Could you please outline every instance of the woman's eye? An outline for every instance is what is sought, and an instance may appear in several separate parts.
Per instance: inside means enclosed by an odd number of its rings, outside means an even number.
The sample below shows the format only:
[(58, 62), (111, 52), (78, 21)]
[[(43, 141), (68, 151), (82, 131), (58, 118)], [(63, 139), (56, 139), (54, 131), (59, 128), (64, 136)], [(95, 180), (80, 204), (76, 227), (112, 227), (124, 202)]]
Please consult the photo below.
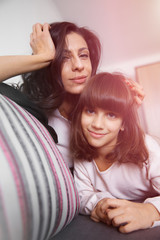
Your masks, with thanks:
[(80, 57), (84, 59), (85, 59), (89, 58), (89, 54), (81, 54)]
[(63, 61), (69, 60), (71, 58), (68, 56), (63, 56)]

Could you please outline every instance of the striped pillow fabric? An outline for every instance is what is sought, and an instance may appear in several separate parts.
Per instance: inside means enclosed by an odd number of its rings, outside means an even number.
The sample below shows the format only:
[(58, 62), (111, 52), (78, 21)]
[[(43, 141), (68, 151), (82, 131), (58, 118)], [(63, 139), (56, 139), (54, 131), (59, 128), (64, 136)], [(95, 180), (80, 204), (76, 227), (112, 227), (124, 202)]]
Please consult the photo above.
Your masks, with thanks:
[(44, 240), (48, 239), (56, 234), (70, 222), (78, 212), (79, 208), (79, 202), (78, 195), (75, 188), (72, 176), (47, 129), (33, 116), (14, 102), (0, 94), (0, 239), (7, 240)]

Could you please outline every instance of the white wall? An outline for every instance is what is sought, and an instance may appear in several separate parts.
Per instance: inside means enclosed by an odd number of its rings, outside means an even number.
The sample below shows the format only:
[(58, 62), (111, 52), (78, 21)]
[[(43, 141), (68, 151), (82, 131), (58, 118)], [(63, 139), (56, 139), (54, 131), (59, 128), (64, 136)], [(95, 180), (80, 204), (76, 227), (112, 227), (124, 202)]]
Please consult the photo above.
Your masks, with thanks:
[(127, 76), (133, 79), (133, 80), (137, 80), (136, 77), (136, 73), (135, 69), (138, 67), (149, 64), (153, 63), (160, 62), (160, 53), (158, 53), (156, 54), (143, 57), (136, 58), (132, 60), (129, 60), (125, 62), (121, 62), (117, 63), (114, 65), (106, 66), (102, 65), (100, 68), (100, 71), (117, 72), (121, 72)]
[[(10, 55), (27, 54), (31, 54), (31, 49), (29, 44), (30, 38), (30, 34), (32, 31), (32, 25), (38, 22), (43, 23), (48, 22), (50, 23), (56, 21), (61, 21), (62, 18), (55, 5), (53, 0), (0, 0), (0, 55)], [(15, 77), (10, 81), (19, 81), (19, 77)]]
[[(31, 50), (29, 44), (29, 36), (32, 30), (32, 25), (37, 22), (51, 22), (64, 20), (67, 21), (73, 21), (79, 25), (86, 26), (95, 31), (102, 41), (103, 49), (102, 60), (100, 68), (100, 71), (120, 71), (135, 79), (135, 67), (160, 61), (160, 44), (155, 52), (154, 46), (157, 47), (157, 40), (159, 44), (160, 34), (159, 28), (160, 26), (160, 16), (159, 12), (160, 6), (160, 0), (113, 0), (84, 0), (80, 1), (76, 0), (0, 0), (0, 55), (15, 54), (30, 54)], [(144, 55), (142, 53), (142, 46), (145, 46)], [(132, 54), (138, 50), (139, 56)], [(123, 34), (119, 34), (122, 32), (122, 26), (124, 30)], [(117, 39), (119, 40), (115, 43), (113, 42)], [(120, 35), (123, 41), (119, 39)], [(138, 21), (139, 25), (135, 25)], [(132, 55), (125, 56), (130, 53)], [(115, 2), (117, 6), (115, 9)], [(147, 36), (150, 36), (149, 40)], [(123, 42), (124, 40), (129, 42)]]
[(80, 0), (82, 1), (74, 0), (54, 0), (55, 4), (65, 20), (71, 21), (75, 22), (81, 26), (86, 26), (95, 32), (99, 37), (101, 41), (103, 50), (102, 53), (102, 58), (100, 70), (107, 71), (120, 71), (134, 78), (135, 76), (135, 67), (155, 62), (160, 61), (160, 0)]

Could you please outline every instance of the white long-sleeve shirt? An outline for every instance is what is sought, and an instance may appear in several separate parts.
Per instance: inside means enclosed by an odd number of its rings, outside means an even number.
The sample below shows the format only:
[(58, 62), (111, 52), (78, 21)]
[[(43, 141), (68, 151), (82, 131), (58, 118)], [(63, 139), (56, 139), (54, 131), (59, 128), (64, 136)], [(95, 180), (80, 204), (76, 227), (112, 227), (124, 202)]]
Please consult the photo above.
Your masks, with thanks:
[(69, 167), (69, 168), (73, 167), (73, 160), (71, 156), (69, 145), (70, 139), (70, 122), (65, 118), (61, 115), (58, 109), (56, 109), (49, 118), (49, 125), (53, 127), (57, 134), (58, 138), (58, 140), (57, 147), (62, 155), (64, 160)]
[[(121, 164), (117, 162), (113, 163), (110, 168), (104, 171), (100, 171), (97, 166), (94, 160), (91, 162), (84, 160), (75, 161), (74, 166), (74, 175), (75, 181), (80, 198), (81, 206), (80, 213), (89, 215), (99, 201), (104, 198), (112, 198), (125, 199), (130, 201), (141, 202), (148, 202), (153, 204), (157, 209), (160, 213), (160, 147), (158, 143), (152, 138), (146, 134), (145, 142), (149, 152), (149, 159), (146, 165), (145, 163), (142, 169), (135, 164), (131, 163), (123, 163)], [(157, 223), (155, 225), (160, 225), (160, 221)]]

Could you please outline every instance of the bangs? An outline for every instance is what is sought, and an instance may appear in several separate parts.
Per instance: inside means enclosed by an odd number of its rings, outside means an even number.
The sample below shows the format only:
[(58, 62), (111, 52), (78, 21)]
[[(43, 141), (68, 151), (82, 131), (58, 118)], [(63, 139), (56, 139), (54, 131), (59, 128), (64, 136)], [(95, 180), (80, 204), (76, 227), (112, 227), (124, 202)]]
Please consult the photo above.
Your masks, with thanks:
[(118, 74), (101, 73), (91, 78), (91, 79), (87, 85), (84, 92), (81, 95), (82, 99), (81, 100), (82, 108), (86, 107), (90, 109), (100, 108), (109, 111), (119, 114), (120, 116), (124, 116), (128, 111), (130, 107), (133, 102), (133, 98), (130, 90), (124, 81), (124, 77), (122, 75)]

